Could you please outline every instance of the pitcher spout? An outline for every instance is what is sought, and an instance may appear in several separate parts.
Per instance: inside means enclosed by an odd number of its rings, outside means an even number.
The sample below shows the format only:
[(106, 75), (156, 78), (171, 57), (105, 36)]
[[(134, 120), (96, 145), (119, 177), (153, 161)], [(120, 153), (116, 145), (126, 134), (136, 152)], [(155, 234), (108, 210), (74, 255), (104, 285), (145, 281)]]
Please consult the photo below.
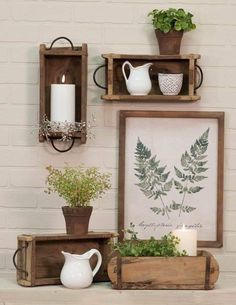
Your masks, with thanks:
[(142, 66), (139, 67), (143, 68), (145, 67), (148, 68), (152, 65), (154, 64), (152, 63), (147, 63)]
[(73, 255), (67, 252), (61, 251), (61, 252), (63, 255), (65, 259), (65, 260), (71, 258), (72, 256)]

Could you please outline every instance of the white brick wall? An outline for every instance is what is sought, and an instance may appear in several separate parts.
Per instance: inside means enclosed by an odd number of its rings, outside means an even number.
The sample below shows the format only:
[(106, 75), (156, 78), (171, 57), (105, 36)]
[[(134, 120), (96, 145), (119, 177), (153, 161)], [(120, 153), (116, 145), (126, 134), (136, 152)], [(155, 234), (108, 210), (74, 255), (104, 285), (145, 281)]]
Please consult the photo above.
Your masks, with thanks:
[[(225, 152), (224, 232), (224, 248), (211, 250), (216, 254), (223, 272), (236, 273), (236, 103), (236, 21), (235, 17), (236, 7), (236, 0), (168, 0), (83, 0), (0, 0), (0, 6), (0, 146), (0, 271), (13, 269), (11, 256), (16, 246), (16, 236), (25, 233), (62, 232), (65, 226), (60, 207), (65, 203), (56, 196), (49, 196), (43, 193), (46, 174), (45, 165), (63, 166), (64, 162), (76, 165), (83, 163), (88, 166), (95, 165), (112, 173), (112, 188), (105, 196), (94, 203), (94, 211), (91, 221), (91, 230), (116, 230), (117, 223), (118, 124), (118, 110), (124, 109), (226, 111)], [(204, 71), (204, 84), (199, 92), (202, 97), (200, 101), (190, 104), (138, 103), (106, 103), (99, 98), (103, 91), (97, 88), (92, 81), (92, 73), (97, 66), (103, 62), (100, 53), (158, 54), (158, 48), (154, 33), (147, 17), (147, 13), (154, 8), (180, 7), (193, 11), (198, 29), (183, 36), (182, 53), (200, 53), (202, 57), (200, 63)], [(76, 45), (87, 41), (89, 50), (88, 103), (88, 119), (94, 114), (96, 118), (95, 139), (89, 139), (86, 145), (78, 146), (66, 154), (57, 154), (47, 143), (38, 143), (37, 130), (33, 128), (37, 123), (39, 108), (39, 60), (38, 55), (40, 42), (49, 44), (57, 36), (68, 36)], [(99, 73), (99, 82), (104, 83), (103, 74)]]

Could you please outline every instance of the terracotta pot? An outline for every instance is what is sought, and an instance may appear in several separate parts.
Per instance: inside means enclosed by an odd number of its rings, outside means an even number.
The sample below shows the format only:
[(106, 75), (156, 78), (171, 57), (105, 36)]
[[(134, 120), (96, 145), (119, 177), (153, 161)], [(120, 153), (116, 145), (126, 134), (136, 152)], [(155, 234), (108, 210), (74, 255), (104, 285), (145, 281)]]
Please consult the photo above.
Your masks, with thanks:
[(63, 206), (62, 209), (65, 220), (66, 226), (66, 230), (67, 234), (81, 235), (86, 234), (88, 233), (88, 229), (90, 217), (93, 209), (94, 208), (90, 206), (86, 207), (76, 207), (72, 208), (67, 206)]
[(163, 55), (175, 55), (180, 53), (180, 48), (181, 42), (183, 35), (183, 31), (177, 31), (173, 30), (167, 33), (164, 33), (159, 30), (155, 30), (155, 33), (158, 41), (160, 54)]

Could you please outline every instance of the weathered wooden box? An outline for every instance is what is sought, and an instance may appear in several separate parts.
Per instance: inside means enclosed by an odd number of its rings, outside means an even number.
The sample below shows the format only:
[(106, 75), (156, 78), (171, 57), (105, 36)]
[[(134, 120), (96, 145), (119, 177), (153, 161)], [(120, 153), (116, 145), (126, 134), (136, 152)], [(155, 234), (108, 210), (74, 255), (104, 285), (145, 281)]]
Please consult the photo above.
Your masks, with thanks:
[(112, 288), (117, 289), (204, 289), (206, 290), (213, 289), (219, 275), (219, 265), (213, 256), (208, 251), (198, 251), (198, 256), (194, 257), (189, 256), (183, 257), (113, 257), (108, 264), (108, 275), (112, 283)]
[[(173, 55), (140, 55), (116, 54), (110, 53), (112, 54), (102, 54), (102, 56), (105, 60), (106, 72), (105, 71), (106, 85), (106, 93), (101, 98), (108, 101), (119, 100), (117, 101), (142, 102), (171, 102), (175, 101), (188, 102), (200, 100), (200, 96), (196, 94), (196, 89), (202, 84), (202, 76), (199, 84), (197, 86), (197, 60), (201, 58), (199, 54)], [(122, 65), (127, 60), (135, 67), (141, 66), (147, 63), (152, 63), (149, 73), (152, 84), (151, 92), (147, 95), (130, 95), (127, 90), (125, 80), (122, 73)], [(183, 73), (183, 83), (181, 91), (179, 95), (173, 96), (163, 95), (160, 90), (158, 83), (158, 73)]]
[[(60, 273), (64, 263), (64, 258), (61, 252), (61, 250), (72, 253), (81, 254), (93, 248), (98, 249), (102, 255), (103, 261), (99, 271), (95, 276), (94, 281), (109, 281), (107, 273), (107, 266), (111, 251), (113, 237), (114, 233), (89, 233), (86, 235), (81, 236), (64, 234), (55, 235), (18, 235), (18, 248), (14, 255), (14, 259), (18, 258), (16, 263), (17, 269), (17, 283), (23, 286), (34, 286), (41, 285), (60, 284)], [(94, 255), (90, 261), (92, 268), (96, 265), (97, 259)]]

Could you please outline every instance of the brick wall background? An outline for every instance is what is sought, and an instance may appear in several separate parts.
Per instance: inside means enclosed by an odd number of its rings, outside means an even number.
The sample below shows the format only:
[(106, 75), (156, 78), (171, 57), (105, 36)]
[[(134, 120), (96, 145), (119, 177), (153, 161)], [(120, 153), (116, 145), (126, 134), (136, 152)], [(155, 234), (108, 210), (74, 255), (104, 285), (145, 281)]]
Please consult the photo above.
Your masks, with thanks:
[[(222, 271), (231, 275), (236, 274), (236, 112), (236, 0), (230, 0), (156, 0), (112, 0), (108, 1), (46, 0), (0, 0), (0, 179), (0, 272), (13, 271), (12, 261), (11, 257), (16, 247), (16, 235), (25, 233), (62, 232), (64, 228), (64, 221), (60, 208), (63, 202), (55, 196), (45, 195), (43, 191), (46, 174), (45, 165), (63, 166), (64, 162), (76, 165), (83, 163), (88, 166), (94, 165), (112, 173), (112, 188), (104, 198), (95, 202), (95, 210), (92, 216), (90, 228), (98, 230), (115, 230), (117, 226), (117, 179), (118, 157), (118, 110), (124, 109), (226, 111), (225, 140), (225, 181), (224, 204), (224, 247), (220, 249), (210, 250), (216, 254)], [(189, 104), (163, 103), (138, 104), (117, 102), (105, 103), (98, 97), (104, 92), (93, 84), (92, 73), (97, 66), (103, 63), (100, 53), (157, 54), (158, 48), (153, 30), (146, 15), (154, 8), (167, 8), (170, 7), (182, 7), (190, 11), (195, 15), (194, 20), (197, 25), (197, 30), (184, 34), (181, 53), (199, 53), (203, 56), (199, 62), (204, 71), (204, 86), (198, 91), (202, 97), (199, 102)], [(67, 36), (77, 45), (87, 41), (89, 50), (88, 65), (88, 120), (94, 113), (96, 120), (95, 139), (88, 140), (87, 145), (75, 146), (72, 151), (65, 154), (58, 154), (48, 144), (38, 143), (37, 130), (32, 133), (37, 121), (39, 106), (39, 43), (49, 44), (57, 36)]]

